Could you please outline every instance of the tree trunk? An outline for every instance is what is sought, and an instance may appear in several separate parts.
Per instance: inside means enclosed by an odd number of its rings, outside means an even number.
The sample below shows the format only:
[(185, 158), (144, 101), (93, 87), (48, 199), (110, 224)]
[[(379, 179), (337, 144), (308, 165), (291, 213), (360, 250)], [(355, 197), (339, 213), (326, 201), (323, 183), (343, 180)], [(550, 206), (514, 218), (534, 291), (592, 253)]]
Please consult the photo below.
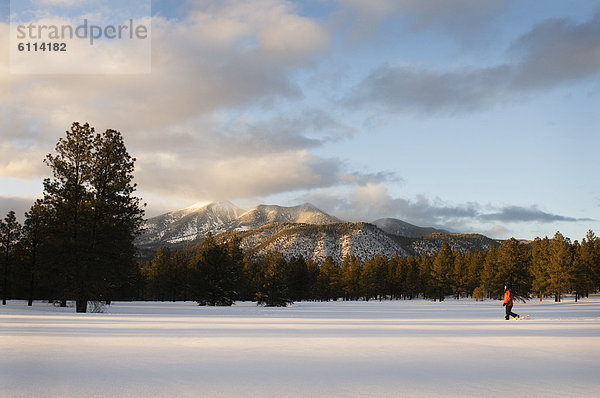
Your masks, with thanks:
[(87, 302), (89, 302), (85, 299), (77, 299), (76, 302), (76, 312), (79, 313), (86, 313), (87, 311)]
[(34, 295), (35, 281), (35, 277), (33, 272), (31, 273), (30, 284), (29, 293), (28, 306), (32, 306), (33, 302)]
[(6, 255), (4, 271), (3, 295), (2, 301), (2, 305), (6, 305), (7, 296), (8, 296), (7, 292), (8, 288), (8, 246), (6, 250)]

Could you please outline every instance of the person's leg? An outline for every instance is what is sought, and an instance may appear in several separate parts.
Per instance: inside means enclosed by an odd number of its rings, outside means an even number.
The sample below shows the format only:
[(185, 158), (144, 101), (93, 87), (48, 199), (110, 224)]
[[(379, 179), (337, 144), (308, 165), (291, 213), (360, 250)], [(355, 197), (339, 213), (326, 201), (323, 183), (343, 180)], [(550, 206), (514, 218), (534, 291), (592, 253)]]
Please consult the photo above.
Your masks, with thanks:
[(505, 305), (507, 306), (505, 306), (506, 312), (505, 319), (508, 320), (509, 320), (509, 316), (511, 311), (512, 306)]

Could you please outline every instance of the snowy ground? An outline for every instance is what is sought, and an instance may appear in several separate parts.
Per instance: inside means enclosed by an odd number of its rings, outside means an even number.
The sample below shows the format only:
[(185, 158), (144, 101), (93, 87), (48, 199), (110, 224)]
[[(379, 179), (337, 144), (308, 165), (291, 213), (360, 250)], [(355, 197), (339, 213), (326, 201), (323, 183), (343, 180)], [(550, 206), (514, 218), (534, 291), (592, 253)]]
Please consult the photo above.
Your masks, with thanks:
[(519, 321), (504, 321), (502, 303), (495, 301), (448, 300), (442, 303), (422, 301), (299, 303), (287, 308), (260, 308), (249, 302), (226, 308), (204, 308), (191, 303), (115, 303), (103, 314), (75, 314), (73, 308), (63, 309), (37, 302), (32, 309), (23, 302), (11, 302), (0, 310), (0, 397), (405, 397), (516, 397), (597, 397), (600, 390), (600, 296), (575, 303), (570, 299), (562, 303), (531, 301), (526, 304), (517, 303), (514, 311), (532, 318)]

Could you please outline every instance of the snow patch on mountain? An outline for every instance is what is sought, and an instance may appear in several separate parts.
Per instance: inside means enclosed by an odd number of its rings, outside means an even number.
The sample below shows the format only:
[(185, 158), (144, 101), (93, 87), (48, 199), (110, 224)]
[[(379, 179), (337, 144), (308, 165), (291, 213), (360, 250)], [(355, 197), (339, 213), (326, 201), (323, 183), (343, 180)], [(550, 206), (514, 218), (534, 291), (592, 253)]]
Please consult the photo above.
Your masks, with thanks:
[(168, 213), (152, 218), (147, 221), (143, 232), (136, 241), (137, 245), (165, 244), (173, 244), (197, 239), (203, 237), (209, 232), (214, 234), (227, 231), (233, 221), (246, 211), (225, 200), (224, 202), (215, 202), (202, 206), (198, 205), (194, 205), (187, 208)]
[[(320, 264), (330, 255), (339, 264), (346, 255), (354, 255), (365, 261), (379, 254), (391, 257), (396, 253), (401, 256), (406, 256), (410, 254), (399, 241), (372, 225), (364, 223), (341, 223), (321, 225), (277, 223), (268, 225), (258, 229), (237, 234), (241, 239), (241, 247), (255, 257), (261, 257), (270, 252), (282, 253), (286, 259), (299, 256), (312, 259)], [(225, 240), (229, 238), (229, 233), (221, 237)]]
[(223, 232), (252, 230), (273, 223), (301, 223), (321, 225), (341, 222), (336, 218), (329, 215), (308, 203), (297, 206), (287, 207), (272, 205), (260, 205), (248, 211), (239, 208), (230, 202), (226, 201), (206, 204), (198, 204), (179, 210), (149, 219), (141, 236), (135, 241), (139, 246), (152, 245), (175, 244), (203, 238), (207, 233), (217, 234)]
[(236, 220), (237, 224), (236, 228), (241, 229), (254, 229), (268, 224), (277, 223), (297, 223), (321, 225), (340, 222), (337, 218), (329, 215), (308, 203), (297, 206), (286, 207), (275, 205), (260, 205), (243, 214)]

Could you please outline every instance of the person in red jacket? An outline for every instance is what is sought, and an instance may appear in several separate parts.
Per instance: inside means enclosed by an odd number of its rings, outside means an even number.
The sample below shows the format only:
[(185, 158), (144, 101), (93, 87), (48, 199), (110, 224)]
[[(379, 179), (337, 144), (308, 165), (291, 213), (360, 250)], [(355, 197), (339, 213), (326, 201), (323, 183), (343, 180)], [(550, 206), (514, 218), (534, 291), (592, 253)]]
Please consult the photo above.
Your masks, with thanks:
[(512, 312), (513, 302), (513, 296), (510, 284), (506, 284), (508, 285), (505, 285), (504, 301), (503, 306), (505, 306), (506, 312), (505, 320), (509, 320), (511, 315), (514, 318), (519, 318), (518, 314)]

